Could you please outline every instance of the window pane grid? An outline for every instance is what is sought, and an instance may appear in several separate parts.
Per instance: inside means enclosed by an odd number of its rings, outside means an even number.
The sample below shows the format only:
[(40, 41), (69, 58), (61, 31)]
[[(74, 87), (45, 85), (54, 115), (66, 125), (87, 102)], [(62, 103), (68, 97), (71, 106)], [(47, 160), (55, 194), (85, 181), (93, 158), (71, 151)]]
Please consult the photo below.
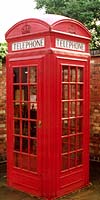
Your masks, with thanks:
[(83, 136), (82, 132), (83, 130), (83, 100), (84, 102), (83, 95), (83, 85), (84, 87), (83, 78), (83, 67), (81, 66), (75, 66), (66, 65), (62, 66), (62, 170), (67, 170), (71, 168), (75, 167), (81, 164), (82, 164)]
[[(14, 149), (14, 165), (17, 167), (35, 172), (37, 171), (37, 124), (37, 96), (37, 68), (36, 66), (30, 67), (31, 66), (27, 67), (19, 67), (13, 68), (14, 79), (13, 80), (13, 95), (14, 93), (13, 100), (14, 115), (13, 119), (14, 123), (13, 127), (14, 131), (13, 138), (14, 136), (14, 141), (13, 145)], [(33, 162), (31, 164), (31, 161), (35, 161)]]

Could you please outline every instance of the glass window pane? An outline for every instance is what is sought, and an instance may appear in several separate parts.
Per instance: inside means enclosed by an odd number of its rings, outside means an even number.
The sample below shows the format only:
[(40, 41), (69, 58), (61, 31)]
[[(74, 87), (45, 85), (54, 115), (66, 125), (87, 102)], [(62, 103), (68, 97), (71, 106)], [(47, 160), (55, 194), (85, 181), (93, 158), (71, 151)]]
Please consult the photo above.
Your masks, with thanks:
[(30, 136), (32, 137), (36, 137), (37, 133), (36, 135), (37, 129), (37, 110), (34, 105), (33, 103), (32, 106), (32, 107), (30, 111), (30, 119), (32, 119), (30, 122)]
[(30, 142), (30, 153), (36, 155), (37, 153), (37, 143), (36, 139), (31, 139)]
[(34, 104), (33, 103), (30, 111), (30, 119), (37, 119), (37, 111)]
[(64, 153), (68, 152), (68, 138), (62, 138), (62, 153)]
[(37, 68), (35, 67), (30, 67), (30, 83), (36, 83), (37, 81)]
[(30, 136), (32, 137), (36, 137), (37, 133), (36, 121), (30, 121)]
[(83, 106), (82, 107), (83, 103), (84, 102), (77, 102), (77, 115), (80, 116), (81, 116), (83, 112), (83, 108), (82, 110)]
[(22, 138), (22, 151), (28, 153), (28, 139), (26, 138)]
[(14, 117), (19, 118), (20, 116), (20, 105), (15, 103), (14, 104)]
[(24, 120), (22, 120), (22, 135), (28, 136), (28, 121)]
[(70, 67), (70, 82), (76, 82), (76, 67)]
[(70, 139), (70, 151), (72, 151), (76, 149), (76, 136), (71, 136)]
[(14, 134), (20, 134), (20, 120), (15, 119), (14, 122)]
[(78, 72), (77, 76), (78, 80), (77, 78), (78, 82), (83, 82), (83, 68), (78, 68)]
[(75, 167), (76, 163), (75, 160), (76, 162), (76, 152), (75, 154), (74, 152), (70, 154), (70, 168)]
[(83, 99), (83, 85), (79, 84), (78, 83), (77, 96), (78, 99)]
[(62, 155), (62, 170), (67, 170), (68, 168), (68, 155)]
[(75, 119), (70, 119), (70, 134), (75, 134), (76, 132), (76, 119), (74, 118)]
[(32, 102), (36, 102), (37, 100), (37, 86), (30, 86), (30, 101)]
[(68, 66), (63, 66), (62, 71), (62, 81), (64, 82), (68, 82)]
[(27, 83), (28, 79), (27, 81), (28, 72), (27, 67), (22, 67), (21, 70), (21, 82), (23, 83)]
[(13, 88), (13, 99), (17, 101), (21, 100), (20, 99), (20, 90), (19, 86), (14, 85)]
[(19, 83), (19, 68), (14, 68), (13, 71), (13, 82), (15, 83)]
[(78, 133), (82, 132), (82, 126), (83, 120), (84, 119), (81, 118), (77, 119), (77, 131)]
[(21, 92), (21, 100), (23, 101), (27, 101), (28, 99), (28, 87), (29, 86), (25, 85), (23, 87), (22, 85)]
[(68, 133), (68, 120), (63, 120), (62, 123), (62, 135), (67, 135)]
[(15, 153), (14, 151), (14, 165), (17, 167), (21, 167), (21, 157), (20, 153)]
[(69, 109), (70, 117), (75, 117), (76, 111), (76, 104), (73, 100), (71, 103), (70, 101), (70, 108)]
[(77, 135), (77, 149), (78, 149), (82, 148), (83, 144), (82, 146), (83, 142), (83, 135), (81, 134), (79, 135)]
[(78, 151), (80, 152), (77, 152), (77, 165), (83, 164), (82, 163), (82, 151)]
[(28, 103), (22, 103), (21, 108), (22, 114), (22, 118), (28, 118)]
[(67, 84), (63, 84), (62, 87), (62, 99), (64, 100), (68, 100), (68, 85)]
[(15, 136), (14, 139), (15, 139), (14, 142), (14, 150), (19, 151), (20, 151), (20, 137)]
[(75, 84), (71, 84), (70, 87), (70, 99), (75, 99), (76, 97), (76, 85)]
[(63, 102), (62, 105), (62, 116), (63, 118), (67, 118), (68, 116), (68, 102)]

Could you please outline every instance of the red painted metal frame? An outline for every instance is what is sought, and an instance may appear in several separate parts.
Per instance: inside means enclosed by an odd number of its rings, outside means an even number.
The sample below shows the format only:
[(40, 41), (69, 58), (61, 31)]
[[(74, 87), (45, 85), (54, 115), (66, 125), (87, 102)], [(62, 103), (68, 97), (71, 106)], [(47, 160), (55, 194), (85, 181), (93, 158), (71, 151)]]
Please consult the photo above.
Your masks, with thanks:
[[(89, 181), (89, 73), (90, 59), (89, 48), (90, 34), (86, 28), (79, 22), (73, 19), (70, 19), (62, 16), (50, 15), (46, 15), (38, 19), (29, 19), (21, 21), (12, 27), (6, 34), (6, 39), (8, 43), (7, 68), (7, 135), (8, 139), (7, 142), (8, 162), (7, 173), (8, 185), (29, 193), (31, 193), (37, 196), (41, 196), (48, 200), (56, 198), (88, 185)], [(14, 116), (13, 109), (13, 73), (12, 71), (14, 67), (21, 67), (24, 66), (37, 66), (38, 79), (37, 82), (38, 88), (37, 97), (38, 108), (37, 127), (38, 137), (37, 135), (38, 145), (37, 153), (38, 161), (37, 173), (14, 166), (13, 147), (13, 125), (12, 121)], [(77, 68), (82, 67), (84, 75), (83, 84), (84, 87), (83, 92), (83, 142), (82, 149), (83, 153), (82, 162), (80, 165), (72, 167), (66, 170), (62, 170), (62, 133), (62, 66), (74, 66), (77, 75)], [(45, 42), (45, 46), (42, 48), (37, 48), (12, 51), (12, 43), (26, 41), (35, 39), (37, 38), (44, 38)], [(56, 38), (85, 44), (85, 51), (57, 48), (55, 44)], [(39, 120), (42, 123), (40, 127), (38, 126)], [(73, 152), (77, 154), (77, 149)], [(77, 88), (78, 83), (75, 83)], [(76, 104), (78, 101), (76, 98)]]
[[(59, 185), (58, 196), (61, 196), (74, 190), (85, 186), (89, 184), (89, 144), (89, 75), (88, 62), (86, 58), (74, 57), (74, 58), (63, 57), (59, 56), (57, 60), (58, 60), (58, 64), (59, 68), (58, 74), (61, 74), (61, 66), (65, 64), (68, 65), (74, 65), (75, 64), (77, 66), (83, 66), (84, 72), (84, 82), (83, 80), (84, 88), (84, 92), (83, 97), (84, 101), (83, 106), (83, 148), (83, 155), (82, 164), (73, 168), (68, 169), (70, 170), (61, 171), (60, 174), (60, 180)], [(60, 96), (61, 98), (61, 77), (59, 77), (60, 82), (59, 80), (58, 92), (59, 92), (57, 96)], [(59, 116), (61, 116), (61, 107), (63, 106), (59, 105), (58, 108), (59, 108), (58, 115)], [(59, 133), (59, 142), (60, 140), (59, 146), (61, 146), (61, 133)], [(59, 128), (61, 131), (61, 121), (59, 118)], [(59, 164), (61, 167), (61, 156), (60, 158)], [(61, 148), (59, 153), (60, 155), (61, 153)]]

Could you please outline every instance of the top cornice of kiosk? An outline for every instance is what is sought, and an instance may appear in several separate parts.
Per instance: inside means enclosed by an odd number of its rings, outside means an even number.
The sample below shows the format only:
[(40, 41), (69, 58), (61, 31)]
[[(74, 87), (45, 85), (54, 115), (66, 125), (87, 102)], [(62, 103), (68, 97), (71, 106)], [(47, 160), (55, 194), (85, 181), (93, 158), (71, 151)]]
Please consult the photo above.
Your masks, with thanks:
[(91, 36), (90, 33), (84, 25), (78, 21), (77, 20), (66, 17), (59, 15), (49, 14), (45, 14), (41, 16), (36, 18), (36, 17), (23, 20), (17, 23), (9, 29), (5, 35), (5, 37), (7, 41), (11, 39), (18, 38), (26, 36), (31, 35), (48, 32), (56, 32), (64, 34), (70, 34), (75, 36), (75, 35), (80, 37), (84, 37), (90, 40)]

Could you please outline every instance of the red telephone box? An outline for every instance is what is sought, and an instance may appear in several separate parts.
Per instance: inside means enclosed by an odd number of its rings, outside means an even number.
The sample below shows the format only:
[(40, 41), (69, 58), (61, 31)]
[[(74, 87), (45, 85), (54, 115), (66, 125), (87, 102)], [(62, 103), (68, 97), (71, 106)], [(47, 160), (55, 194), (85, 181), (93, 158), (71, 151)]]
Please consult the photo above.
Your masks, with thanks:
[(45, 15), (40, 18), (27, 19), (19, 22), (9, 29), (5, 36), (8, 43), (7, 68), (7, 113), (8, 157), (8, 185), (18, 189), (50, 200), (61, 196), (88, 185), (89, 181), (89, 73), (90, 61), (89, 44), (91, 36), (87, 29), (78, 21), (66, 17), (55, 15)]

